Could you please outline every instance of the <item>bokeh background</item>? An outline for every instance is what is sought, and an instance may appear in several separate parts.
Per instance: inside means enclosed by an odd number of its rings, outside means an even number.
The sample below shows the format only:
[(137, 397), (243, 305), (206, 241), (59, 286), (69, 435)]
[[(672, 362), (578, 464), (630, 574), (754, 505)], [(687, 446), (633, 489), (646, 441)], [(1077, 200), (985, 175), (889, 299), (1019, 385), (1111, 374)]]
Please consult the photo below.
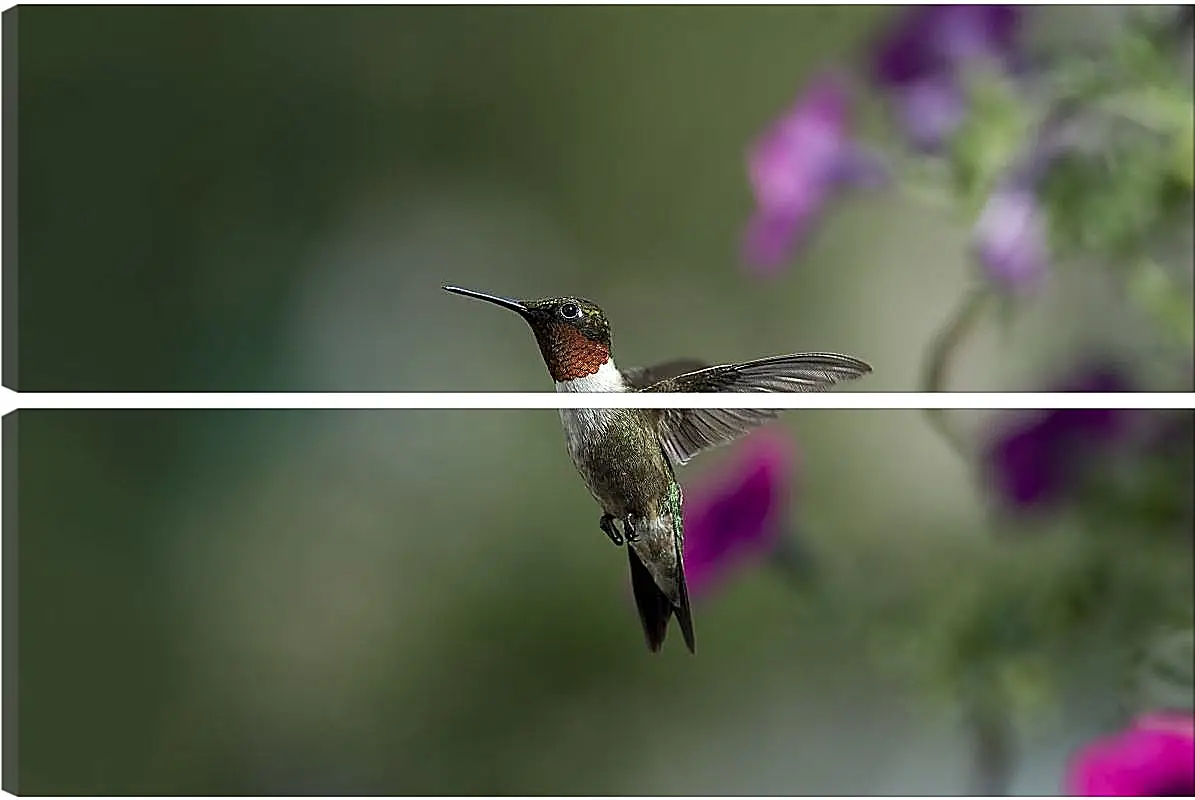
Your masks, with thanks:
[[(19, 459), (4, 475), (19, 511), (19, 541), (7, 525), (5, 559), (18, 558), (17, 669), (19, 783), (23, 793), (813, 794), (956, 793), (967, 787), (970, 753), (954, 707), (932, 704), (861, 635), (862, 616), (882, 609), (914, 629), (936, 591), (986, 569), (1058, 556), (1048, 541), (1012, 554), (991, 530), (983, 491), (919, 412), (792, 412), (780, 422), (802, 452), (790, 520), (825, 577), (797, 583), (765, 565), (748, 568), (695, 607), (700, 657), (685, 654), (674, 632), (660, 657), (647, 656), (626, 587), (625, 561), (596, 530), (596, 509), (567, 462), (556, 412), (20, 412), (4, 437)], [(744, 168), (747, 144), (823, 65), (855, 61), (891, 9), (861, 7), (659, 8), (43, 8), (9, 10), (3, 24), (19, 26), (19, 388), (35, 390), (535, 390), (551, 388), (522, 322), (439, 291), (444, 282), (515, 295), (581, 293), (606, 307), (623, 364), (686, 356), (729, 360), (797, 349), (834, 349), (870, 360), (877, 372), (849, 390), (915, 390), (926, 345), (976, 275), (967, 253), (968, 228), (896, 194), (870, 194), (841, 205), (793, 267), (772, 283), (753, 278), (739, 262), (739, 239), (752, 205)], [(1174, 360), (1152, 352), (1153, 333), (1098, 272), (1058, 274), (1005, 331), (992, 320), (968, 343), (951, 376), (955, 389), (1038, 389), (1096, 352), (1133, 363), (1146, 388), (1175, 388)], [(1071, 746), (1107, 724), (1109, 673), (1071, 676), (1069, 711), (1024, 728), (1015, 791), (1052, 795)], [(1116, 9), (1044, 10), (1031, 32), (1044, 40), (1098, 36)], [(731, 449), (697, 459), (684, 480), (721, 468)], [(963, 413), (961, 426), (979, 438), (994, 417)]]
[[(732, 360), (803, 349), (847, 351), (876, 365), (874, 376), (850, 390), (915, 390), (925, 345), (978, 274), (966, 250), (970, 224), (895, 191), (858, 194), (841, 202), (791, 268), (773, 282), (751, 278), (740, 261), (740, 239), (752, 206), (745, 166), (747, 146), (823, 67), (860, 66), (869, 44), (894, 7), (600, 8), (19, 8), (4, 17), (18, 29), (19, 383), (22, 390), (535, 390), (550, 388), (521, 321), (439, 291), (444, 282), (518, 296), (582, 294), (606, 307), (623, 364), (686, 356)], [(1144, 365), (1145, 389), (1191, 384), (1151, 351), (1147, 326), (1100, 272), (1060, 272), (1043, 294), (1024, 304), (1007, 334), (990, 319), (967, 344), (950, 386), (974, 390), (1034, 389), (1078, 350), (1105, 350)], [(1119, 9), (1045, 9), (1026, 30), (1034, 43), (1097, 38), (1117, 23)], [(880, 135), (875, 107), (859, 110), (863, 135)]]

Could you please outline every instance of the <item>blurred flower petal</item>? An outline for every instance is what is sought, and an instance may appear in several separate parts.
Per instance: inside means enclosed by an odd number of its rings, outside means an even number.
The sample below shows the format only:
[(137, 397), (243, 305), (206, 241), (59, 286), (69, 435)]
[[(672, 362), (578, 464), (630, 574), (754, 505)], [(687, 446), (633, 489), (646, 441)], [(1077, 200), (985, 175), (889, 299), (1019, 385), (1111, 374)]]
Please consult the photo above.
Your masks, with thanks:
[(763, 209), (787, 208), (797, 205), (807, 205), (809, 196), (816, 193), (839, 157), (848, 134), (849, 99), (843, 86), (833, 79), (822, 79), (814, 84), (804, 97), (766, 131), (754, 144), (749, 155), (748, 168), (756, 202)]
[(1019, 185), (1006, 185), (993, 192), (980, 215), (973, 232), (973, 246), (989, 278), (997, 285), (1013, 291), (1025, 291), (1036, 287), (1044, 276), (1049, 263), (1047, 222), (1044, 209), (1040, 206), (1032, 188)]
[(1141, 718), (1129, 729), (1117, 735), (1099, 740), (1086, 746), (1073, 757), (1068, 767), (1065, 787), (1069, 794), (1083, 796), (1195, 796), (1195, 725), (1190, 714), (1152, 714)]
[(952, 79), (942, 77), (928, 77), (894, 91), (893, 101), (895, 105), (900, 126), (914, 147), (923, 151), (931, 152), (939, 150), (962, 122), (966, 113), (966, 100), (961, 90)]
[(1018, 33), (1022, 9), (1012, 5), (924, 5), (905, 11), (897, 23), (878, 44), (872, 69), (879, 84), (889, 88), (908, 86), (929, 77), (951, 76), (969, 61), (979, 59), (1005, 60), (1012, 55)]
[[(1130, 429), (1135, 412), (1124, 410), (1101, 409), (1065, 409), (1042, 412), (1011, 425), (990, 444), (985, 458), (987, 471), (995, 494), (1005, 505), (1022, 508), (1050, 505), (1064, 498), (1076, 483), (1086, 455), (1093, 449), (1119, 441)], [(1058, 391), (1111, 393), (1133, 391), (1123, 374), (1107, 369), (1095, 369), (1087, 372)]]
[(744, 258), (751, 265), (763, 267), (770, 274), (804, 239), (806, 234), (838, 189), (851, 185), (874, 185), (883, 172), (877, 155), (858, 149), (850, 136), (850, 97), (843, 82), (834, 76), (822, 76), (814, 81), (799, 101), (769, 127), (753, 144), (748, 155), (748, 173), (757, 209), (748, 227), (744, 241)]
[(764, 277), (771, 277), (779, 274), (790, 252), (802, 239), (805, 227), (802, 223), (806, 221), (794, 215), (774, 214), (767, 215), (758, 214), (749, 221), (743, 245), (743, 258), (754, 273)]
[(727, 472), (705, 485), (691, 490), (686, 494), (684, 563), (690, 591), (694, 594), (705, 592), (736, 565), (770, 551), (784, 531), (784, 524), (797, 458), (792, 443), (784, 434), (761, 430), (741, 443), (736, 459)]

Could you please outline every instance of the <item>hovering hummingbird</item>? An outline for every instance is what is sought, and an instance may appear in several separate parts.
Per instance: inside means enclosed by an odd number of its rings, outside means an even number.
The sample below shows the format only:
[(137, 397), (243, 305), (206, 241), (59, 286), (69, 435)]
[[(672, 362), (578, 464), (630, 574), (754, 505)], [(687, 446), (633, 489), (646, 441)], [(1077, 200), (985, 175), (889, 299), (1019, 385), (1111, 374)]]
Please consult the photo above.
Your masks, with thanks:
[[(616, 546), (627, 545), (633, 591), (648, 647), (656, 653), (663, 643), (671, 616), (675, 614), (689, 652), (696, 650), (683, 564), (682, 494), (674, 469), (707, 449), (729, 443), (779, 415), (777, 410), (709, 409), (560, 409), (570, 459), (602, 510), (598, 526)], [(580, 297), (559, 297), (522, 301), (444, 285), (446, 291), (496, 304), (519, 314), (530, 325), (558, 392), (821, 392), (840, 382), (870, 373), (870, 365), (852, 357), (830, 353), (798, 353), (715, 367), (686, 358), (649, 367), (619, 369), (613, 360), (610, 327), (600, 307)]]

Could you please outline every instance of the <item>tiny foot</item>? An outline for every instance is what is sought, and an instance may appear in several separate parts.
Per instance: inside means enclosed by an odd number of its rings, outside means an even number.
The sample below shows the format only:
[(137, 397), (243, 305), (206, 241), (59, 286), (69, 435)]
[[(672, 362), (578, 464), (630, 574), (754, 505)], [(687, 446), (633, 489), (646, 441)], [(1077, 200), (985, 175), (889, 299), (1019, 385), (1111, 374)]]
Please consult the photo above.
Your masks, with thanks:
[(628, 516), (623, 521), (623, 525), (626, 541), (630, 543), (637, 541), (639, 537), (632, 522), (632, 517)]
[(603, 514), (600, 520), (599, 524), (602, 530), (617, 547), (623, 545), (623, 537), (618, 531), (614, 524), (614, 517), (609, 514)]

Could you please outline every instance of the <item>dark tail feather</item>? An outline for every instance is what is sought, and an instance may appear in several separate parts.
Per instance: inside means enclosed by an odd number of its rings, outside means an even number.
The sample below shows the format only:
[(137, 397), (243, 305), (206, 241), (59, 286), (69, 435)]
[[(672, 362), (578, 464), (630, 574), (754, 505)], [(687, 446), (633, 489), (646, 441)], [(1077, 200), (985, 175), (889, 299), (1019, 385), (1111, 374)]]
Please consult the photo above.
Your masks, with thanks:
[(658, 652), (666, 636), (669, 621), (672, 614), (672, 606), (667, 597), (657, 586), (651, 574), (636, 553), (633, 547), (628, 545), (627, 550), (629, 558), (633, 592), (641, 621), (649, 648), (653, 652)]
[(674, 609), (686, 645), (691, 654), (695, 654), (695, 643), (687, 585), (682, 561), (679, 565), (678, 575), (679, 605)]
[(659, 651), (665, 639), (672, 614), (676, 612), (685, 642), (690, 652), (695, 652), (693, 632), (687, 590), (682, 573), (679, 577), (680, 585), (680, 606), (674, 607), (665, 593), (660, 590), (650, 572), (639, 558), (633, 547), (627, 546), (629, 559), (633, 592), (649, 649), (653, 652)]

